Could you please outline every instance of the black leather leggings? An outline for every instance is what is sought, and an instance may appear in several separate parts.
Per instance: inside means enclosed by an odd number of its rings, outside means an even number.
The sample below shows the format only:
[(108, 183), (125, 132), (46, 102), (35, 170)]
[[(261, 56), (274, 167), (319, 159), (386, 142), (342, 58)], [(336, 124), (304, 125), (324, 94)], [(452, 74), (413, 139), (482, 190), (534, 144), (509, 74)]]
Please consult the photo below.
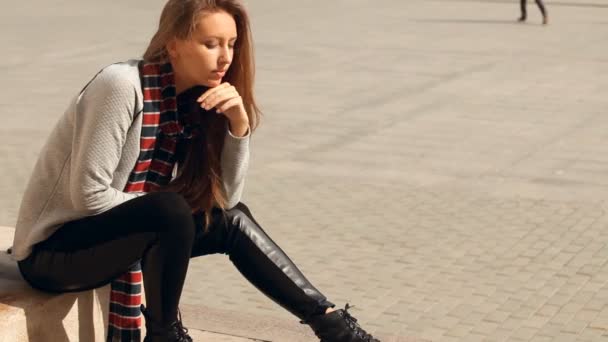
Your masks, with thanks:
[(193, 215), (186, 201), (179, 194), (158, 192), (145, 195), (124, 203), (103, 213), (70, 222), (64, 225), (48, 239), (36, 245), (32, 254), (18, 264), (24, 277), (33, 287), (50, 292), (66, 292), (87, 290), (107, 284), (128, 270), (134, 263), (141, 261), (147, 308), (155, 321), (170, 322), (176, 319), (178, 306), (190, 258), (215, 253), (225, 253), (246, 279), (279, 305), (301, 319), (325, 312), (328, 307), (335, 307), (304, 276), (287, 256), (257, 223), (246, 206), (241, 203), (234, 208), (224, 212), (218, 209), (212, 211), (212, 221), (207, 232), (203, 232), (203, 214)]
[[(527, 12), (526, 7), (527, 0), (520, 0), (521, 15), (524, 20), (527, 16)], [(544, 17), (547, 15), (545, 7), (542, 0), (535, 0), (536, 3), (540, 10), (543, 17)]]

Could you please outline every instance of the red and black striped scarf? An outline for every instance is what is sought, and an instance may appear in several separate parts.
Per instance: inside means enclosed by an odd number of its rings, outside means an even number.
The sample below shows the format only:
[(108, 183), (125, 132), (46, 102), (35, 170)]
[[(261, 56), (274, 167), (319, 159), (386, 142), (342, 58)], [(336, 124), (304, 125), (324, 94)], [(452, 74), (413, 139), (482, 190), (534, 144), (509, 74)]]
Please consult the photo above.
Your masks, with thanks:
[[(140, 143), (140, 153), (136, 164), (129, 178), (124, 192), (142, 192), (147, 193), (157, 190), (171, 181), (173, 169), (176, 161), (176, 151), (178, 142), (182, 139), (190, 139), (199, 132), (193, 134), (191, 126), (185, 123), (184, 118), (179, 116), (177, 105), (176, 92), (173, 73), (171, 63), (164, 64), (146, 63), (142, 61), (139, 65), (139, 69), (144, 99), (142, 117), (142, 129)], [(109, 321), (107, 341), (140, 341), (142, 321), (140, 307), (141, 301), (142, 279), (141, 267), (139, 263), (126, 273), (113, 281), (111, 285)]]

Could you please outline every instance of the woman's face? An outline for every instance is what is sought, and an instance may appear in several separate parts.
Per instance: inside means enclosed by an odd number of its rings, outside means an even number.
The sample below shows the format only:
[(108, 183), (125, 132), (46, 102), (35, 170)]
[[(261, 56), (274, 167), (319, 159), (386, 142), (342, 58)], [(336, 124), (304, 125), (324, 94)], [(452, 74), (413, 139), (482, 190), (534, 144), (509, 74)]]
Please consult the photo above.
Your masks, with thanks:
[(216, 12), (202, 12), (191, 38), (184, 40), (175, 38), (167, 45), (175, 77), (176, 87), (178, 93), (194, 86), (200, 85), (214, 87), (220, 84), (233, 59), (235, 42), (237, 38), (237, 32), (235, 20), (231, 15), (221, 10)]

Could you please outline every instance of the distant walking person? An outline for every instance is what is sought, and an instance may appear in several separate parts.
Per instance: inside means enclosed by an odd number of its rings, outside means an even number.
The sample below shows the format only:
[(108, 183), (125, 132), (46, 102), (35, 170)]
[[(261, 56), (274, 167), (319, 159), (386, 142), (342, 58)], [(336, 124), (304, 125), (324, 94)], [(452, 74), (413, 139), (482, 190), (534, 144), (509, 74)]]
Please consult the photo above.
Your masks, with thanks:
[[(547, 12), (542, 0), (535, 0), (535, 1), (541, 12), (543, 17), (543, 25), (547, 25), (548, 23), (548, 19)], [(520, 0), (521, 12), (521, 17), (517, 20), (521, 22), (522, 22), (526, 21), (527, 17), (527, 13), (526, 6), (527, 0)]]

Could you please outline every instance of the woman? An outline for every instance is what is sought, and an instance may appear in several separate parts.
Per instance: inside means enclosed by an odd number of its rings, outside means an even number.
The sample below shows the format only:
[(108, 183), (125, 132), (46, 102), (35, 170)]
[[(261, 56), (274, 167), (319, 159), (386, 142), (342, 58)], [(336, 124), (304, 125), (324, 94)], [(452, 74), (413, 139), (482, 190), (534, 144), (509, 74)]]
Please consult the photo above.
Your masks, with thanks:
[(246, 206), (239, 202), (247, 169), (249, 136), (258, 123), (260, 114), (252, 94), (254, 69), (251, 36), (247, 12), (238, 0), (169, 0), (161, 15), (159, 27), (141, 61), (134, 60), (106, 67), (76, 96), (52, 132), (36, 164), (20, 207), (13, 249), (13, 254), (25, 279), (35, 288), (52, 292), (82, 291), (108, 284), (141, 261), (147, 308), (142, 306), (147, 332), (144, 341), (191, 341), (179, 317), (178, 306), (190, 258), (213, 253), (225, 253), (244, 276), (266, 295), (310, 326), (322, 341), (378, 341), (362, 329), (348, 312), (348, 308), (337, 310), (306, 278), (257, 223)]
[[(547, 25), (548, 23), (548, 15), (542, 0), (535, 0), (535, 1), (541, 12), (543, 19), (543, 25)], [(527, 8), (526, 10), (527, 4), (527, 0), (520, 0), (521, 16), (517, 21), (522, 22), (526, 21), (527, 17)]]

